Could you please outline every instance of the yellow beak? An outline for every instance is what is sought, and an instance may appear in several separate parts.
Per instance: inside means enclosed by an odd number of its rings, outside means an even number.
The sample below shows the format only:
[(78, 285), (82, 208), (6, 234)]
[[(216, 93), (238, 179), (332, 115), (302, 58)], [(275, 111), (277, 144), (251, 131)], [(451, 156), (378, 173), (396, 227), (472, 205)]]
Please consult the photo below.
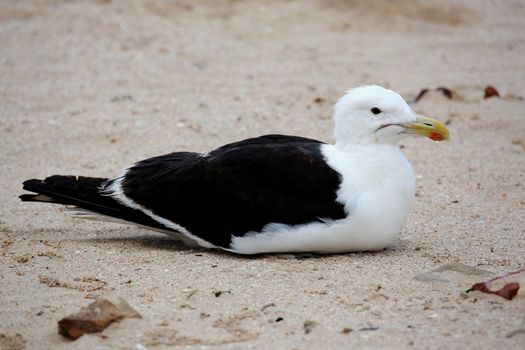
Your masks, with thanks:
[(429, 138), (435, 141), (441, 141), (449, 139), (449, 132), (445, 125), (437, 120), (430, 118), (421, 116), (417, 116), (416, 121), (402, 125), (405, 127), (407, 133), (412, 133), (421, 135)]

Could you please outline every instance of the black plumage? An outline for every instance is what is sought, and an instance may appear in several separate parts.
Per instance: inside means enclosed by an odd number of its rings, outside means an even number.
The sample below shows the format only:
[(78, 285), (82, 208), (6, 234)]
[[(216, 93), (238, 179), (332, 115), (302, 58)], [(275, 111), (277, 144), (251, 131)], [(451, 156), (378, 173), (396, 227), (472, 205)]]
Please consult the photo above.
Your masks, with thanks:
[[(336, 200), (336, 193), (341, 181), (340, 174), (328, 166), (320, 150), (322, 142), (306, 138), (281, 135), (267, 135), (222, 146), (206, 155), (187, 152), (178, 152), (144, 160), (129, 168), (123, 178), (104, 181), (98, 178), (100, 189), (93, 188), (77, 191), (83, 186), (52, 186), (54, 192), (45, 187), (34, 186), (39, 180), (26, 181), (24, 188), (30, 191), (45, 194), (61, 204), (72, 204), (89, 210), (141, 224), (168, 229), (139, 210), (124, 207), (113, 198), (103, 193), (116, 181), (120, 181), (123, 193), (127, 198), (156, 215), (183, 227), (192, 234), (219, 247), (229, 248), (232, 236), (242, 236), (249, 231), (259, 231), (269, 223), (296, 225), (319, 221), (340, 219), (346, 217), (343, 205)], [(135, 214), (140, 220), (129, 219)]]
[(137, 224), (161, 230), (170, 230), (139, 210), (127, 207), (123, 205), (111, 197), (102, 195), (100, 190), (109, 179), (100, 178), (54, 175), (42, 180), (34, 179), (28, 180), (23, 183), (23, 189), (38, 194), (24, 194), (19, 197), (22, 201), (31, 202), (43, 202), (74, 206), (96, 213)]

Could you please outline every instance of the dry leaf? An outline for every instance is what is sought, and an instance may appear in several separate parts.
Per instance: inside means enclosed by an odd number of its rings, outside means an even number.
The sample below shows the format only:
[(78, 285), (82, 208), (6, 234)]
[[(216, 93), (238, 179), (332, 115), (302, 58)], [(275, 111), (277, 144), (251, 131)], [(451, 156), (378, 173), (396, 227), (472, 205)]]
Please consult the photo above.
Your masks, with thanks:
[(507, 283), (499, 289), (495, 290), (490, 289), (491, 284), (496, 281), (506, 278), (510, 276), (514, 276), (525, 272), (525, 268), (509, 273), (504, 275), (493, 278), (487, 281), (474, 284), (471, 288), (465, 292), (468, 293), (474, 291), (478, 291), (489, 294), (494, 294), (504, 298), (508, 300), (512, 300), (518, 293), (520, 289), (520, 283), (516, 282), (511, 282)]
[(418, 102), (429, 90), (428, 88), (424, 88), (426, 89), (422, 89), (414, 99), (413, 102), (414, 103)]
[(489, 85), (485, 87), (484, 92), (484, 97), (485, 99), (493, 97), (500, 97), (500, 95), (497, 89), (490, 85)]
[(437, 90), (435, 91), (439, 91), (443, 93), (443, 95), (449, 99), (452, 99), (453, 95), (453, 91), (445, 87), (439, 87), (435, 89)]
[(479, 291), (485, 293), (498, 295), (508, 300), (512, 300), (517, 293), (520, 287), (519, 283), (513, 282), (505, 285), (499, 289), (494, 291), (490, 290), (485, 282), (477, 283), (472, 286), (467, 292), (475, 291)]
[(437, 88), (430, 90), (432, 89), (426, 88), (422, 89), (412, 101), (409, 101), (409, 103), (416, 103), (422, 99), (425, 95), (431, 91), (435, 91), (439, 92), (444, 96), (449, 99), (459, 100), (463, 100), (463, 98), (458, 94), (452, 90), (448, 88), (444, 87), (437, 87)]
[(92, 303), (87, 306), (82, 308), (77, 314), (73, 314), (64, 318), (58, 322), (59, 330), (59, 334), (74, 340), (86, 333), (100, 332), (113, 322), (118, 321), (124, 318), (141, 318), (141, 315), (124, 300), (117, 296), (108, 295), (99, 297)]

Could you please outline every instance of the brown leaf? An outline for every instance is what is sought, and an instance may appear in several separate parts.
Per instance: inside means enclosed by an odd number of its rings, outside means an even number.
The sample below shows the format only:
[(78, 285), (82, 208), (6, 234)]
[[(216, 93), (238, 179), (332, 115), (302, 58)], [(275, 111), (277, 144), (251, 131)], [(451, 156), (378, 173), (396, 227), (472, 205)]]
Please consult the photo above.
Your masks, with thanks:
[(439, 92), (444, 96), (449, 99), (460, 100), (462, 100), (462, 97), (452, 90), (448, 88), (444, 87), (437, 87), (437, 88), (430, 90), (432, 89), (426, 88), (422, 89), (415, 98), (411, 101), (408, 102), (411, 103), (416, 103), (419, 101), (431, 91), (435, 91)]
[(500, 296), (508, 300), (512, 300), (517, 293), (520, 287), (518, 283), (514, 282), (504, 285), (501, 289), (494, 291), (490, 290), (485, 282), (480, 283), (476, 283), (466, 292), (478, 291), (489, 294), (495, 294)]
[(511, 282), (506, 284), (501, 288), (497, 290), (491, 290), (490, 287), (491, 283), (498, 280), (525, 272), (525, 268), (513, 272), (511, 272), (501, 276), (498, 276), (487, 281), (474, 284), (471, 288), (466, 291), (466, 293), (474, 291), (478, 291), (484, 293), (497, 295), (506, 299), (511, 300), (517, 295), (521, 285), (517, 282)]
[(99, 332), (103, 330), (114, 321), (118, 321), (124, 318), (141, 318), (141, 315), (124, 300), (116, 296), (102, 296), (86, 307), (83, 307), (78, 313), (67, 316), (58, 322), (59, 334), (74, 340), (86, 333), (90, 333)]
[(428, 88), (424, 88), (426, 89), (422, 89), (414, 99), (413, 102), (415, 103), (419, 101), (429, 90)]
[(484, 92), (484, 99), (490, 98), (493, 97), (500, 97), (500, 95), (497, 89), (494, 87), (490, 85), (489, 85), (485, 87)]
[(445, 87), (439, 87), (435, 89), (437, 90), (435, 91), (439, 91), (443, 93), (443, 95), (449, 99), (452, 99), (453, 95), (453, 91)]

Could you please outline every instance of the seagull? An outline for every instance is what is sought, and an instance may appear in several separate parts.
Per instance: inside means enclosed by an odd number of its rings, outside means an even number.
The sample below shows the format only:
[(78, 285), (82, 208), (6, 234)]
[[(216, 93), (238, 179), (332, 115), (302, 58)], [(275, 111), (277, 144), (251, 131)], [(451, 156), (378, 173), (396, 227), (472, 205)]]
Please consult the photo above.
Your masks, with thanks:
[(415, 197), (415, 175), (398, 142), (408, 135), (421, 135), (438, 142), (450, 138), (447, 128), (437, 120), (417, 115), (397, 92), (375, 85), (350, 88), (334, 106), (334, 144), (297, 136), (271, 134), (227, 144), (207, 153), (177, 152), (142, 160), (125, 169), (118, 177), (101, 178), (54, 175), (42, 180), (33, 179), (23, 182), (23, 188), (31, 193), (20, 195), (21, 201), (56, 203), (76, 208), (88, 218), (106, 218), (158, 230), (182, 241), (192, 247), (216, 248), (239, 254), (284, 253), (311, 253), (326, 254), (381, 250), (390, 245), (404, 226)]

